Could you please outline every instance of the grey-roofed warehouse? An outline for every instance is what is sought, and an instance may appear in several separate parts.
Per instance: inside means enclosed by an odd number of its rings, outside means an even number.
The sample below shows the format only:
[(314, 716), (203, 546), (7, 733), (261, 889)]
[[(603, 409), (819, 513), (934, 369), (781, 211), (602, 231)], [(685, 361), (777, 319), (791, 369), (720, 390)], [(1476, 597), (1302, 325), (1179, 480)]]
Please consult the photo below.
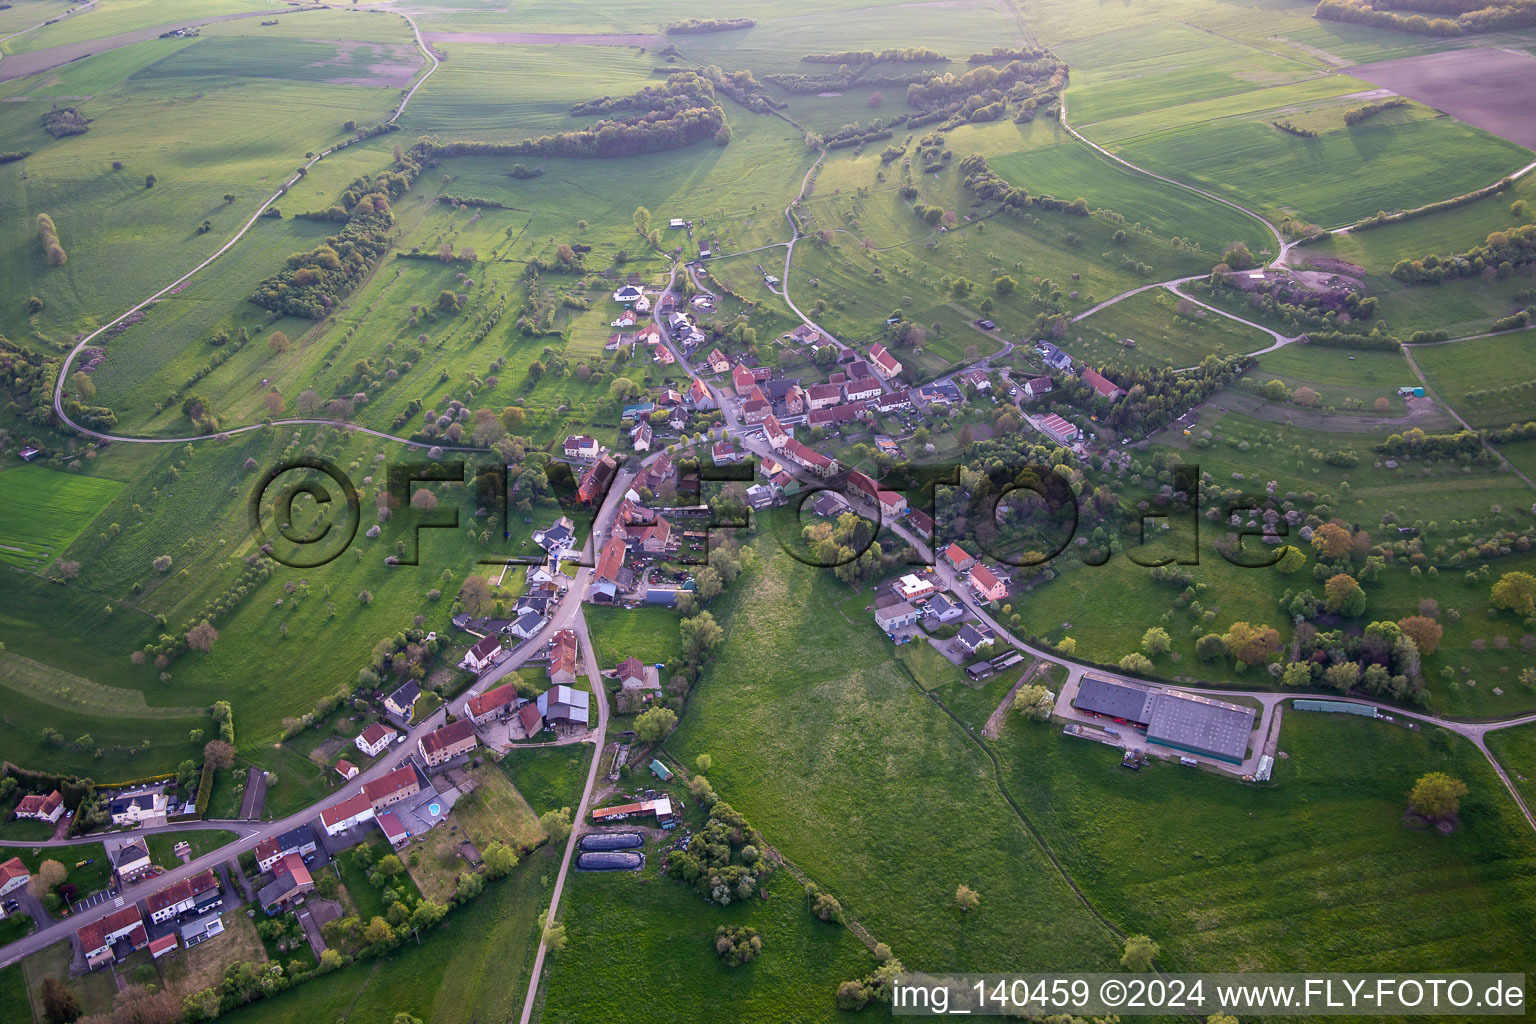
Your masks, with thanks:
[(1234, 763), (1241, 763), (1246, 752), (1255, 714), (1253, 709), (1179, 691), (1146, 689), (1138, 686), (1085, 676), (1072, 705), (1079, 710), (1131, 721), (1145, 727), (1149, 742)]

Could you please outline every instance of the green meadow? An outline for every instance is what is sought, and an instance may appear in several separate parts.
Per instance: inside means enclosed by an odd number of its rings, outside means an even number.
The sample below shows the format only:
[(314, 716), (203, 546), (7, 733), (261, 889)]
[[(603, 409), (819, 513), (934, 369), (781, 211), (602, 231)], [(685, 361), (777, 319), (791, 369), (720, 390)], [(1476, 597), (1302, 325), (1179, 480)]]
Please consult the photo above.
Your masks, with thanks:
[[(1180, 299), (1166, 289), (1154, 289), (1116, 303), (1076, 323), (1063, 346), (1068, 352), (1097, 366), (1138, 365), (1192, 367), (1209, 355), (1224, 357), (1262, 349), (1273, 341), (1268, 334), (1187, 302), (1180, 313)], [(1136, 342), (1132, 347), (1122, 343), (1127, 340)]]
[(1418, 347), (1413, 350), (1413, 357), (1441, 398), (1452, 405), (1474, 426), (1497, 427), (1528, 420), (1536, 406), (1536, 348), (1531, 331), (1519, 331), (1506, 335), (1441, 345)]
[(39, 466), (25, 466), (8, 470), (0, 479), (0, 561), (25, 568), (40, 569), (69, 544), (121, 487), (119, 482), (53, 471)]

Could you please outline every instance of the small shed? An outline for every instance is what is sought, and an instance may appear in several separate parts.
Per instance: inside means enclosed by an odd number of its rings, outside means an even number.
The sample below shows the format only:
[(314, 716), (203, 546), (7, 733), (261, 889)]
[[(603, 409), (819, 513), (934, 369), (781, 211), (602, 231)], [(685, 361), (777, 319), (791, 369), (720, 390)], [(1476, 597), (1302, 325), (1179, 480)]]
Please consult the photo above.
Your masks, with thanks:
[(662, 781), (669, 781), (674, 773), (658, 760), (653, 759), (649, 767), (652, 772)]

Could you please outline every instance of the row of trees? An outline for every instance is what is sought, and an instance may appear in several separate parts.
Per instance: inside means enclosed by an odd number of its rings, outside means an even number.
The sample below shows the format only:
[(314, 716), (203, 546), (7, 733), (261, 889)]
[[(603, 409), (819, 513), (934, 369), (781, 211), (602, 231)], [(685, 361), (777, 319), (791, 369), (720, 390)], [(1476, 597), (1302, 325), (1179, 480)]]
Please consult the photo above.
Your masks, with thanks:
[[(1461, 0), (1376, 0), (1373, 6), (1361, 0), (1320, 0), (1314, 14), (1317, 18), (1345, 23), (1392, 29), (1430, 36), (1447, 37), (1475, 32), (1504, 31), (1536, 25), (1536, 3), (1531, 0), (1501, 0), (1481, 6)], [(1391, 9), (1420, 11), (1451, 16), (1430, 18), (1421, 13), (1400, 14)]]
[(1401, 260), (1393, 266), (1391, 273), (1395, 279), (1408, 284), (1435, 283), (1483, 274), (1491, 269), (1496, 279), (1506, 279), (1512, 275), (1514, 268), (1536, 262), (1536, 224), (1526, 224), (1509, 229), (1490, 233), (1482, 244), (1459, 254), (1443, 256), (1432, 254), (1416, 260)]
[(464, 141), (433, 145), (429, 151), (433, 156), (476, 155), (537, 156), (583, 158), (615, 158), (680, 149), (714, 137), (727, 127), (723, 110), (717, 104), (654, 112), (603, 122), (591, 129), (558, 133), (509, 143)]
[(61, 244), (54, 221), (48, 213), (39, 213), (36, 219), (36, 223), (40, 239), (50, 266), (63, 266), (67, 261), (67, 254)]

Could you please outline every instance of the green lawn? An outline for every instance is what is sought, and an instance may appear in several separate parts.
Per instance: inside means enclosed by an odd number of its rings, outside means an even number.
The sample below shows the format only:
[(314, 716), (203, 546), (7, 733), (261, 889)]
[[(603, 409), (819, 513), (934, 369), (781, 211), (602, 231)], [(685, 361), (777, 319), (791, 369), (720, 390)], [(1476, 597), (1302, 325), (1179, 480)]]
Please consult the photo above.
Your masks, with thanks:
[[(1165, 366), (1179, 368), (1196, 366), (1208, 355), (1227, 356), (1256, 351), (1268, 346), (1273, 340), (1269, 335), (1214, 312), (1184, 302), (1185, 312), (1180, 312), (1181, 299), (1165, 289), (1156, 289), (1127, 298), (1072, 325), (1071, 331), (1062, 346), (1074, 356), (1098, 367), (1131, 366)], [(1127, 339), (1135, 342), (1134, 347), (1122, 344)]]
[[(999, 792), (991, 763), (892, 661), (888, 641), (874, 629), (851, 629), (835, 607), (849, 592), (828, 573), (805, 567), (765, 540), (758, 542), (758, 566), (738, 578), (715, 613), (731, 640), (713, 658), (677, 731), (665, 743), (670, 754), (688, 764), (705, 752), (714, 759), (710, 777), (720, 794), (763, 831), (765, 838), (823, 887), (830, 889), (877, 940), (887, 942), (908, 967), (942, 969), (959, 963), (980, 971), (1004, 964), (1102, 965), (1111, 962), (1114, 941), (1080, 904)], [(952, 894), (961, 882), (978, 890), (998, 911), (966, 917), (953, 907)], [(837, 651), (835, 659), (785, 659), (785, 637), (793, 637), (794, 650)]]
[(33, 1019), (27, 988), (23, 965), (19, 963), (0, 969), (0, 1017), (8, 1021), (27, 1022)]
[[(1166, 970), (1333, 971), (1495, 969), (1529, 962), (1534, 950), (1526, 920), (1536, 896), (1526, 883), (1532, 858), (1529, 828), (1473, 745), (1437, 728), (1414, 734), (1383, 722), (1287, 711), (1273, 785), (1255, 787), (1159, 761), (1137, 774), (1121, 770), (1114, 749), (1064, 736), (1056, 729), (1010, 719), (995, 747), (1005, 762), (1010, 787), (1092, 898), (1126, 930), (1150, 934), (1164, 948), (1160, 963)], [(1404, 826), (1404, 795), (1419, 774), (1441, 770), (1464, 780), (1471, 790), (1461, 804), (1461, 827), (1449, 837)]]
[[(795, 1022), (840, 1020), (850, 1016), (835, 1009), (833, 999), (838, 984), (874, 970), (874, 958), (844, 926), (820, 922), (810, 912), (800, 883), (783, 871), (770, 879), (767, 901), (752, 900), (721, 907), (706, 903), (692, 889), (660, 874), (655, 843), (638, 878), (628, 872), (574, 872), (567, 880), (563, 917), (571, 945), (553, 960), (543, 998), (543, 1022), (627, 1021), (730, 1022), (740, 1021)], [(763, 941), (762, 953), (753, 963), (734, 969), (724, 965), (714, 951), (715, 929), (725, 923), (756, 927)], [(629, 978), (621, 985), (607, 984), (607, 978)]]
[(657, 606), (643, 606), (632, 609), (608, 607), (589, 607), (585, 613), (600, 667), (608, 669), (631, 656), (639, 657), (644, 663), (663, 663), (680, 656), (681, 650), (677, 626), (679, 615), (670, 609)]
[[(1452, 406), (1474, 426), (1496, 427), (1529, 420), (1536, 404), (1536, 335), (1528, 330), (1503, 336), (1413, 349), (1413, 357), (1441, 398)], [(1488, 373), (1490, 367), (1498, 367), (1496, 375)]]
[(591, 749), (586, 743), (550, 747), (513, 748), (499, 761), (499, 765), (536, 813), (541, 814), (552, 809), (575, 806), (584, 787)]
[(1486, 739), (1487, 744), (1529, 804), (1536, 800), (1536, 725), (1528, 725), (1505, 730), (1499, 730), (1488, 733)]
[(115, 481), (68, 474), (33, 465), (8, 469), (0, 478), (0, 562), (37, 571), (50, 562), (87, 526), (123, 485)]
[(468, 906), (454, 910), (439, 927), (423, 935), (420, 947), (412, 941), (378, 962), (365, 961), (233, 1012), (227, 1019), (237, 1024), (302, 1020), (370, 1024), (405, 1011), (434, 1024), (473, 1024), (480, 1021), (512, 1019), (519, 1012), (538, 935), (535, 924), (539, 911), (548, 905), (548, 886), (558, 865), (558, 855), (540, 851), (525, 860), (508, 879), (489, 883), (482, 895)]
[(224, 830), (191, 830), (187, 831), (158, 833), (146, 836), (152, 860), (163, 867), (174, 867), (182, 863), (173, 851), (178, 842), (186, 842), (191, 846), (191, 859), (196, 859), (235, 840), (237, 834)]
[(54, 849), (10, 848), (0, 847), (0, 862), (18, 855), (30, 872), (35, 872), (42, 860), (54, 860), (63, 864), (69, 873), (65, 883), (75, 886), (80, 897), (103, 889), (108, 885), (111, 875), (111, 868), (102, 845), (98, 843), (88, 843)]

